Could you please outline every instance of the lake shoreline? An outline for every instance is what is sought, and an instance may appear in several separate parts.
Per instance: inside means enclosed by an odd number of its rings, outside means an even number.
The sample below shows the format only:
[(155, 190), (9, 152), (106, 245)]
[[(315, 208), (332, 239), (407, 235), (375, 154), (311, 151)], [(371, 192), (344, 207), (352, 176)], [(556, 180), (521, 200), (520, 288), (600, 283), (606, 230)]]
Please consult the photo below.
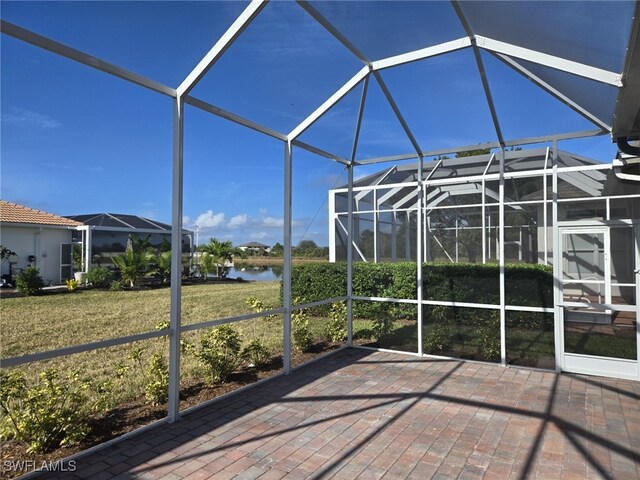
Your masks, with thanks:
[[(252, 265), (283, 265), (284, 261), (284, 257), (251, 256), (250, 257), (242, 258), (235, 257), (233, 261), (234, 265), (239, 265), (243, 266)], [(292, 263), (310, 263), (329, 262), (328, 258), (316, 258), (296, 257), (292, 257)]]

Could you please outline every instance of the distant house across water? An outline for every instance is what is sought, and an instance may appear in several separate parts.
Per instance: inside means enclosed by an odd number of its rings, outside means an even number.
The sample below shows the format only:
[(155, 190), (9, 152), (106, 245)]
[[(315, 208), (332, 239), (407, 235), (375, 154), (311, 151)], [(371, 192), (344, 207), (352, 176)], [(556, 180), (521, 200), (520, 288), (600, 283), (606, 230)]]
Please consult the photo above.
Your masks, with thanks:
[(254, 255), (265, 255), (271, 252), (271, 247), (267, 245), (263, 244), (259, 242), (249, 242), (236, 247), (246, 253)]

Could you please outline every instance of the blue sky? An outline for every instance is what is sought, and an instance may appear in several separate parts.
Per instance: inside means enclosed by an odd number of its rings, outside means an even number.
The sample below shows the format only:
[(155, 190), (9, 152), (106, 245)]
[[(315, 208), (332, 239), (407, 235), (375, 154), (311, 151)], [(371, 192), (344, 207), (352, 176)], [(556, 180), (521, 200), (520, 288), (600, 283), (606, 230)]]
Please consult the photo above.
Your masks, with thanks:
[[(100, 212), (131, 213), (171, 222), (172, 106), (168, 98), (3, 35), (1, 46), (1, 198), (64, 215)], [(360, 62), (294, 3), (273, 1), (265, 9), (194, 90), (192, 95), (288, 134), (301, 121), (362, 67)], [(2, 2), (2, 18), (168, 85), (176, 87), (244, 8), (245, 2)], [(239, 242), (256, 241), (272, 244), (282, 240), (283, 144), (188, 106), (185, 113), (185, 226), (201, 225), (200, 242), (212, 236)], [(423, 149), (442, 148), (496, 140), (471, 50), (467, 50), (382, 72), (383, 77)], [(317, 4), (318, 8), (370, 57), (379, 58), (464, 36), (449, 4), (428, 2), (407, 5), (340, 3)], [(594, 128), (591, 124), (488, 55), (482, 54), (506, 138), (516, 138)], [(327, 190), (346, 181), (343, 166), (297, 149), (294, 153), (294, 244), (304, 237), (327, 245)], [(412, 152), (411, 146), (376, 83), (371, 81), (358, 152), (359, 158)], [(301, 137), (305, 141), (347, 157), (350, 152), (361, 89), (356, 88)], [(562, 147), (606, 162), (616, 153), (607, 137), (565, 143)], [(356, 176), (367, 175), (388, 165), (356, 169)], [(585, 84), (579, 93), (587, 100), (593, 86)], [(354, 15), (357, 21), (348, 24), (345, 19)]]

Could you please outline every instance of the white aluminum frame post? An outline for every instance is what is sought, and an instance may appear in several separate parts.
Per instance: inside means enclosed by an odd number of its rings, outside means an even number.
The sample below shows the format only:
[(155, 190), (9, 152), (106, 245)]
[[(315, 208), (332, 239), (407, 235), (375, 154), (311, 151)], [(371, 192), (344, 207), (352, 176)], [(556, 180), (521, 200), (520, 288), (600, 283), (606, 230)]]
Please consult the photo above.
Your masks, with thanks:
[(284, 254), (283, 277), (283, 306), (285, 311), (284, 315), (283, 334), (283, 369), (285, 374), (289, 373), (291, 369), (291, 325), (292, 303), (291, 287), (292, 265), (292, 175), (292, 149), (291, 140), (284, 142), (284, 233)]
[(178, 420), (180, 415), (179, 402), (180, 380), (181, 307), (182, 255), (182, 227), (183, 205), (183, 155), (184, 125), (184, 105), (181, 96), (174, 99), (173, 112), (173, 151), (172, 202), (171, 281), (169, 352), (169, 381), (168, 416), (170, 423)]

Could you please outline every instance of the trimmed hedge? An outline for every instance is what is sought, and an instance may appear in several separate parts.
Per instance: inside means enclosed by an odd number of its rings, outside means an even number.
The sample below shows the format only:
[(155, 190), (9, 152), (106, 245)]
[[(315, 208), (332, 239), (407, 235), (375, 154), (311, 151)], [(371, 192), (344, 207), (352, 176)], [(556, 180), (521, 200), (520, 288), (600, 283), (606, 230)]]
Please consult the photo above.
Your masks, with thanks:
[[(424, 299), (486, 304), (499, 304), (499, 265), (424, 263), (423, 270)], [(379, 297), (405, 299), (416, 299), (416, 263), (367, 263), (359, 262), (353, 264), (353, 296)], [(510, 264), (505, 266), (505, 283), (506, 303), (510, 305), (549, 307), (553, 306), (553, 281), (552, 268), (544, 265), (528, 264)], [(292, 266), (292, 297), (311, 302), (346, 295), (346, 263), (311, 263)], [(388, 315), (401, 319), (407, 309), (397, 304), (374, 302), (357, 302), (354, 306), (354, 316), (364, 318)], [(327, 314), (330, 305), (315, 308), (317, 314)]]

